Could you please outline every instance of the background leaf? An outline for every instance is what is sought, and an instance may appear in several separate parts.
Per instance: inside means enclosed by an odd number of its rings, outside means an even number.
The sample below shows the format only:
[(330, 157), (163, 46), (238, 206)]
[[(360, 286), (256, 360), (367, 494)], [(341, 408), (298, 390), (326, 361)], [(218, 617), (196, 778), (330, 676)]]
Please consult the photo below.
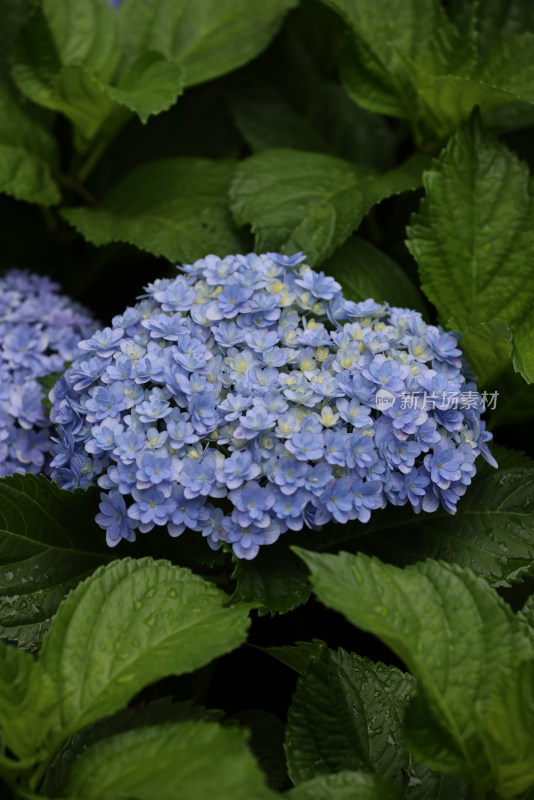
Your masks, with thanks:
[(234, 226), (227, 208), (226, 194), (235, 171), (235, 162), (230, 159), (213, 160), (176, 158), (147, 162), (134, 169), (119, 181), (102, 200), (102, 208), (94, 209), (83, 207), (63, 210), (63, 216), (90, 241), (98, 245), (119, 241), (126, 242), (154, 254), (163, 256), (172, 261), (191, 262), (211, 252), (222, 256), (242, 250), (242, 241)]
[(135, 112), (144, 124), (152, 114), (159, 114), (172, 106), (181, 92), (183, 85), (183, 73), (180, 67), (157, 52), (145, 52), (132, 66), (130, 70), (122, 76), (117, 86), (101, 85), (105, 92), (114, 100)]
[(488, 702), (489, 710), (488, 731), (492, 741), (490, 746), (492, 750), (499, 752), (499, 780), (498, 789), (504, 797), (516, 797), (520, 793), (532, 787), (534, 771), (534, 660), (531, 658), (520, 663), (512, 678), (508, 676), (496, 687)]
[(346, 297), (358, 302), (371, 297), (378, 302), (387, 302), (391, 305), (425, 311), (425, 303), (420, 293), (408, 276), (397, 264), (384, 253), (365, 240), (353, 235), (321, 265), (326, 274), (332, 275), (341, 283)]
[(53, 138), (28, 111), (6, 85), (0, 83), (0, 191), (10, 194), (20, 200), (47, 205), (57, 204), (60, 200), (60, 191), (53, 174), (58, 162), (58, 156), (56, 144)]
[(293, 645), (276, 646), (260, 648), (264, 652), (272, 656), (290, 668), (296, 671), (300, 675), (304, 675), (308, 661), (311, 656), (318, 656), (320, 652), (326, 645), (324, 641), (315, 638), (312, 642), (297, 642)]
[(98, 134), (111, 139), (134, 111), (145, 122), (150, 115), (159, 113), (172, 105), (183, 88), (182, 70), (179, 65), (169, 60), (161, 53), (144, 51), (124, 70), (118, 73), (117, 69), (121, 54), (121, 38), (116, 14), (107, 0), (98, 0), (90, 4), (77, 0), (45, 0), (18, 36), (14, 50), (12, 74), (21, 91), (37, 103), (64, 113), (76, 127), (76, 144), (79, 150), (87, 149), (87, 142)]
[[(391, 167), (395, 162), (398, 144), (398, 133), (393, 130), (386, 119), (355, 104), (331, 74), (320, 69), (313, 55), (310, 28), (331, 59), (338, 49), (328, 36), (324, 37), (325, 28), (324, 19), (320, 27), (308, 25), (303, 32), (299, 29), (298, 14), (313, 13), (319, 5), (312, 3), (301, 4), (288, 21), (292, 26), (286, 26), (270, 48), (257, 62), (263, 74), (268, 76), (269, 83), (274, 83), (281, 96), (308, 121), (328, 146), (331, 154), (381, 170)], [(297, 148), (317, 151), (323, 148), (305, 147), (301, 143), (291, 145)], [(280, 127), (271, 120), (269, 125), (273, 132)], [(241, 75), (245, 81), (250, 66)], [(280, 141), (275, 146), (288, 146)], [(253, 90), (249, 92), (249, 101), (253, 95)]]
[[(2, 729), (2, 744), (8, 747), (12, 754), (31, 764), (38, 760), (39, 756), (37, 749), (50, 727), (54, 706), (57, 700), (53, 686), (40, 671), (31, 655), (0, 641), (0, 722)], [(9, 762), (11, 769), (16, 769), (17, 761), (10, 757)], [(3, 773), (5, 766), (0, 761), (0, 773)]]
[(0, 73), (7, 75), (9, 70), (9, 61), (11, 46), (19, 30), (28, 19), (32, 10), (32, 0), (20, 0), (16, 4), (10, 0), (0, 0), (0, 17), (2, 20), (2, 25), (0, 29)]
[(457, 14), (461, 13), (465, 14), (467, 8), (472, 14), (472, 8), (477, 5), (475, 18), (477, 33), (477, 43), (480, 54), (484, 56), (499, 44), (502, 40), (510, 38), (527, 30), (534, 31), (534, 9), (528, 0), (487, 0), (479, 5), (470, 0), (457, 0), (452, 4)]
[[(65, 113), (81, 127), (85, 115), (90, 118), (89, 108), (99, 118), (91, 125), (95, 130), (109, 109), (109, 102), (97, 92), (96, 81), (108, 82), (112, 79), (120, 56), (119, 33), (115, 14), (107, 0), (97, 0), (89, 5), (82, 0), (43, 0), (19, 34), (15, 42), (12, 57), (12, 75), (20, 90), (36, 103)], [(93, 129), (81, 135), (91, 137)]]
[(187, 78), (187, 85), (193, 85), (229, 72), (254, 58), (269, 42), (277, 31), (286, 12), (296, 4), (296, 0), (268, 0), (252, 5), (245, 0), (155, 0), (148, 9), (144, 0), (125, 0), (120, 9), (121, 22), (126, 43), (126, 64), (137, 57), (145, 49), (157, 50), (183, 66)]
[(43, 476), (17, 475), (0, 479), (0, 583), (2, 587), (0, 609), (0, 636), (18, 642), (21, 647), (35, 649), (40, 643), (61, 601), (77, 583), (97, 568), (118, 555), (106, 545), (101, 529), (93, 522), (97, 508), (97, 492), (70, 492), (62, 490)]
[(469, 353), (470, 365), (476, 374), (479, 385), (493, 389), (495, 380), (503, 373), (503, 367), (509, 360), (511, 352), (511, 334), (507, 324), (499, 319), (478, 323), (462, 333), (461, 348)]
[(348, 24), (350, 30), (341, 57), (341, 75), (347, 90), (356, 102), (371, 110), (397, 117), (410, 118), (414, 113), (417, 100), (413, 80), (413, 72), (406, 63), (406, 57), (413, 59), (424, 49), (433, 35), (441, 18), (438, 4), (424, 0), (394, 0), (393, 4), (384, 0), (377, 4), (368, 0), (357, 2), (353, 0), (328, 0), (329, 4), (336, 9)]
[(352, 800), (356, 797), (360, 800), (400, 800), (403, 796), (399, 790), (376, 775), (363, 772), (351, 772), (345, 771), (330, 775), (321, 776), (301, 784), (290, 791), (287, 796), (292, 800), (348, 800)]
[(369, 168), (326, 155), (280, 148), (261, 152), (247, 159), (239, 165), (230, 193), (230, 203), (237, 223), (241, 225), (250, 224), (256, 236), (255, 245), (258, 252), (277, 250), (288, 255), (300, 250), (305, 253), (310, 267), (318, 264), (348, 238), (372, 205), (393, 194), (415, 188), (420, 184), (422, 170), (427, 162), (424, 157), (419, 157), (377, 177)]
[(284, 747), (284, 725), (278, 717), (270, 712), (259, 709), (247, 709), (235, 715), (240, 724), (250, 731), (249, 747), (256, 758), (266, 777), (267, 783), (272, 789), (279, 790), (285, 789), (288, 783), (288, 778)]
[(531, 594), (527, 600), (523, 607), (519, 612), (518, 615), (521, 620), (529, 629), (529, 633), (534, 645), (534, 595)]
[[(294, 148), (299, 150), (330, 153), (331, 149), (327, 143), (309, 120), (295, 108), (274, 83), (261, 70), (253, 65), (237, 76), (232, 76), (227, 83), (226, 95), (234, 121), (241, 134), (253, 152), (274, 148)], [(277, 125), (272, 124), (274, 118)]]
[[(520, 2), (513, 10), (508, 2), (503, 4), (469, 2), (448, 4), (446, 10), (434, 0), (416, 0), (373, 3), (350, 0), (323, 0), (339, 13), (348, 25), (348, 33), (340, 55), (341, 77), (350, 96), (359, 104), (374, 111), (409, 120), (419, 146), (430, 150), (447, 137), (476, 106), (485, 111), (508, 105), (518, 106), (518, 101), (534, 101), (531, 78), (534, 70), (528, 12)], [(521, 112), (509, 116), (509, 122), (521, 124)]]

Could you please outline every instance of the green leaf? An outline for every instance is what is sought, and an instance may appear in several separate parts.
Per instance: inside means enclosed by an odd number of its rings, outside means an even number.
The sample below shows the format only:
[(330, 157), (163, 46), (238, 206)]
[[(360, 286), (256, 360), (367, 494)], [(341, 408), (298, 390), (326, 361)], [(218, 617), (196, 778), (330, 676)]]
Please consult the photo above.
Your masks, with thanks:
[(440, 18), (436, 3), (425, 0), (381, 0), (377, 3), (372, 0), (357, 2), (353, 0), (326, 0), (345, 19), (350, 29), (341, 57), (340, 63), (342, 79), (348, 92), (355, 101), (364, 107), (377, 112), (408, 119), (413, 115), (417, 98), (413, 83), (413, 75), (404, 57), (415, 58), (430, 41)]
[[(502, 40), (507, 39), (527, 31), (534, 31), (534, 9), (529, 0), (484, 0), (484, 2), (474, 2), (474, 0), (458, 0), (458, 11), (464, 14), (469, 7), (469, 14), (474, 16), (477, 33), (477, 41), (479, 52), (484, 56), (490, 51), (496, 48)], [(476, 14), (473, 15), (473, 10), (476, 5)]]
[(61, 104), (61, 91), (57, 85), (63, 67), (81, 66), (96, 79), (107, 82), (113, 77), (120, 53), (116, 16), (107, 0), (97, 0), (89, 4), (81, 0), (42, 0), (41, 4), (17, 37), (12, 53), (12, 75), (21, 91), (37, 103), (53, 108)]
[(321, 550), (333, 548), (364, 552), (401, 566), (430, 557), (468, 567), (484, 577), (495, 587), (506, 587), (534, 573), (534, 521), (532, 499), (534, 487), (534, 465), (531, 459), (519, 453), (495, 446), (491, 448), (499, 464), (498, 471), (487, 465), (477, 466), (479, 471), (459, 504), (456, 515), (451, 515), (441, 509), (429, 514), (415, 514), (408, 508), (390, 507), (374, 516), (367, 526), (335, 526), (330, 536), (315, 535), (314, 544), (316, 549)]
[(256, 237), (255, 244), (258, 252), (273, 251), (290, 254), (300, 250), (306, 253), (308, 264), (314, 266), (341, 244), (359, 224), (363, 215), (363, 195), (359, 188), (363, 170), (345, 161), (326, 155), (286, 149), (265, 150), (244, 161), (239, 165), (230, 194), (230, 206), (239, 225), (251, 224)]
[(502, 425), (520, 424), (531, 419), (534, 415), (534, 385), (526, 383), (519, 373), (515, 372), (511, 363), (502, 374), (493, 382), (492, 390), (499, 392), (496, 408), (492, 413), (488, 426), (492, 431)]
[(534, 59), (532, 55), (534, 44), (534, 33), (525, 32), (512, 38), (504, 40), (499, 47), (491, 51), (474, 72), (474, 79), (507, 92), (515, 96), (518, 100), (534, 102), (534, 89), (532, 83), (534, 76)]
[(74, 764), (64, 787), (64, 795), (74, 798), (128, 797), (134, 800), (174, 800), (178, 797), (189, 798), (202, 798), (215, 797), (219, 800), (246, 800), (268, 798), (276, 796), (264, 784), (262, 774), (246, 746), (244, 734), (239, 729), (223, 728), (214, 723), (199, 721), (191, 721), (140, 728), (108, 738), (87, 749)]
[(237, 713), (234, 717), (243, 726), (249, 729), (251, 734), (249, 745), (252, 752), (256, 758), (266, 777), (268, 786), (276, 790), (283, 790), (288, 782), (288, 778), (284, 748), (284, 725), (275, 714), (259, 709), (249, 709)]
[(371, 297), (378, 302), (387, 302), (393, 306), (413, 308), (425, 312), (425, 304), (420, 292), (402, 269), (384, 253), (365, 240), (352, 235), (322, 266), (325, 273), (333, 276), (342, 284), (345, 297), (359, 302)]
[(171, 702), (170, 698), (160, 698), (142, 707), (136, 706), (124, 709), (111, 716), (101, 719), (77, 733), (62, 745), (47, 770), (40, 791), (44, 797), (61, 797), (63, 785), (72, 766), (84, 751), (99, 742), (112, 736), (141, 727), (192, 720), (218, 721), (224, 714), (220, 711), (206, 709), (200, 706), (194, 706), (190, 700), (177, 703)]
[[(531, 655), (532, 647), (522, 625), (509, 608), (485, 582), (470, 571), (459, 566), (427, 561), (401, 569), (361, 554), (321, 555), (299, 550), (301, 556), (310, 569), (314, 591), (325, 604), (343, 613), (355, 625), (378, 636), (404, 661), (418, 682), (419, 693), (409, 708), (406, 724), (407, 743), (417, 756), (435, 769), (470, 779), (479, 793), (502, 788), (499, 748), (489, 747), (486, 734), (493, 724), (491, 706), (494, 692), (508, 676), (511, 682), (517, 676), (518, 664)], [(513, 768), (525, 775), (526, 766), (518, 758)]]
[[(452, 139), (431, 170), (424, 175), (426, 195), (408, 230), (408, 247), (418, 262), (423, 290), (438, 309), (442, 321), (451, 318), (460, 331), (466, 331), (482, 323), (491, 323), (496, 319), (505, 321), (513, 334), (529, 321), (532, 325), (534, 294), (534, 275), (530, 255), (534, 247), (534, 206), (528, 168), (511, 151), (483, 129), (478, 117), (474, 116)], [(532, 358), (532, 344), (520, 336), (516, 344), (520, 357)], [(523, 377), (530, 377), (526, 369)]]
[(183, 89), (183, 72), (180, 66), (170, 61), (159, 53), (153, 52), (145, 52), (121, 78), (117, 86), (101, 84), (102, 88), (110, 98), (129, 109), (137, 114), (144, 124), (152, 114), (158, 114), (168, 109), (172, 106)]
[(54, 733), (58, 743), (86, 725), (123, 707), (141, 688), (168, 675), (177, 675), (197, 669), (216, 657), (238, 646), (245, 638), (248, 625), (248, 608), (242, 605), (224, 609), (225, 594), (188, 570), (173, 566), (166, 562), (145, 558), (118, 560), (99, 570), (75, 589), (61, 606), (43, 642), (39, 662), (62, 693), (54, 724)]
[(11, 46), (19, 30), (28, 19), (32, 10), (33, 0), (19, 0), (15, 3), (11, 0), (0, 0), (0, 19), (2, 19), (2, 24), (0, 28), (0, 73), (7, 73), (9, 68), (9, 61)]
[(534, 659), (529, 659), (520, 664), (512, 677), (508, 676), (495, 688), (488, 702), (488, 732), (491, 742), (488, 749), (499, 753), (499, 776), (497, 790), (504, 798), (512, 798), (517, 796), (534, 785)]
[(88, 240), (98, 245), (119, 241), (126, 242), (154, 254), (163, 256), (172, 261), (191, 262), (211, 252), (222, 256), (241, 251), (243, 244), (229, 215), (226, 196), (235, 168), (235, 162), (229, 158), (216, 160), (178, 158), (147, 162), (135, 168), (117, 183), (103, 199), (101, 208), (95, 209), (84, 208), (67, 209), (61, 213)]
[[(42, 398), (42, 402), (46, 409), (47, 414), (48, 416), (52, 407), (52, 403), (49, 396), (50, 392), (58, 381), (62, 376), (64, 372), (57, 372), (41, 376), (37, 379), (38, 383), (43, 387), (44, 393)], [(71, 365), (72, 361), (65, 362), (64, 368), (65, 370)]]
[(259, 648), (259, 649), (275, 658), (279, 661), (297, 672), (301, 675), (304, 674), (308, 661), (311, 656), (317, 656), (325, 645), (325, 642), (319, 639), (314, 639), (310, 642), (297, 642), (293, 645), (276, 646)]
[(252, 66), (228, 83), (226, 95), (235, 125), (253, 152), (274, 148), (293, 148), (299, 150), (331, 153), (331, 149), (309, 120), (295, 108), (271, 80), (259, 69)]
[(493, 388), (493, 382), (502, 372), (510, 358), (511, 346), (511, 335), (507, 323), (498, 319), (487, 322), (479, 323), (464, 332), (460, 343), (462, 350), (469, 354), (470, 363), (476, 375), (480, 385)]
[(315, 266), (336, 249), (358, 225), (371, 206), (388, 196), (419, 186), (426, 158), (417, 156), (395, 169), (379, 175), (365, 167), (327, 155), (280, 148), (261, 152), (247, 159), (239, 165), (230, 194), (231, 208), (239, 225), (251, 224), (256, 237), (256, 247), (259, 252), (274, 250), (289, 254), (300, 250), (304, 252), (310, 265)]
[(94, 0), (89, 4), (83, 0), (41, 0), (40, 4), (62, 64), (82, 64), (101, 80), (107, 81), (114, 75), (119, 59), (119, 30), (114, 12), (107, 0)]
[[(532, 55), (533, 34), (520, 25), (529, 16), (525, 9), (495, 8), (494, 2), (469, 2), (444, 10), (440, 3), (429, 0), (381, 0), (378, 4), (369, 0), (322, 0), (340, 13), (350, 29), (340, 55), (341, 77), (350, 96), (365, 108), (409, 120), (416, 139), (422, 147), (431, 148), (447, 137), (477, 104), (483, 112), (520, 101), (533, 102), (532, 81), (534, 62)], [(489, 31), (501, 22), (507, 30)], [(505, 16), (513, 24), (505, 25)], [(520, 113), (515, 120), (521, 124)]]
[(111, 138), (128, 118), (131, 112), (135, 112), (145, 122), (149, 116), (170, 108), (183, 89), (182, 69), (160, 53), (144, 51), (121, 74), (117, 74), (117, 67), (121, 52), (121, 47), (117, 17), (107, 0), (102, 0), (89, 4), (79, 0), (71, 2), (46, 0), (20, 34), (14, 49), (12, 74), (20, 89), (35, 102), (63, 113), (75, 124), (77, 149), (87, 148), (87, 142), (105, 129), (107, 138)]
[[(106, 149), (90, 176), (90, 189), (94, 198), (101, 198), (121, 179), (134, 168), (146, 162), (165, 158), (186, 157), (218, 159), (225, 158), (234, 158), (242, 153), (243, 141), (234, 125), (229, 111), (222, 97), (213, 96), (209, 85), (204, 85), (185, 93), (170, 110), (151, 117), (145, 125), (137, 118), (132, 118)], [(213, 126), (217, 128), (217, 137), (213, 136)], [(97, 256), (101, 262), (103, 253)], [(145, 257), (139, 253), (139, 258)]]
[(364, 208), (363, 213), (365, 214), (376, 204), (389, 197), (420, 188), (423, 183), (423, 171), (432, 165), (431, 159), (424, 154), (416, 153), (408, 158), (398, 166), (384, 173), (370, 175), (366, 177), (362, 191), (364, 196)]
[(101, 129), (118, 130), (134, 111), (144, 123), (152, 115), (167, 110), (174, 102), (183, 89), (181, 68), (157, 53), (145, 53), (129, 72), (122, 77), (116, 86), (101, 81), (85, 68), (77, 65), (64, 66), (57, 76), (54, 93), (48, 105), (67, 115), (85, 139), (93, 139)]
[(415, 683), (412, 677), (394, 667), (374, 663), (357, 655), (340, 650), (336, 652), (323, 647), (317, 655), (312, 655), (307, 662), (303, 676), (299, 679), (289, 712), (286, 734), (286, 750), (290, 777), (296, 785), (319, 775), (349, 770), (364, 770), (378, 773), (401, 788), (403, 784), (403, 771), (409, 773), (412, 758), (401, 744), (405, 706), (415, 692)]
[(523, 320), (517, 320), (514, 326), (512, 355), (514, 367), (524, 378), (530, 384), (534, 383), (534, 315), (531, 311)]
[(155, 0), (149, 6), (142, 0), (124, 0), (119, 11), (125, 43), (125, 58), (124, 63), (128, 65), (147, 49), (159, 51), (183, 67), (186, 75), (186, 85), (190, 86), (227, 73), (248, 62), (264, 49), (277, 32), (287, 11), (296, 5), (296, 0), (266, 0), (252, 5), (246, 0)]
[[(326, 79), (318, 69), (309, 51), (310, 35), (295, 36), (286, 27), (259, 62), (264, 72), (272, 79), (281, 95), (309, 122), (327, 144), (331, 154), (379, 169), (385, 169), (396, 163), (397, 136), (383, 116), (367, 111), (354, 103), (337, 81)], [(314, 5), (305, 5), (298, 12), (314, 11)], [(323, 148), (306, 147), (315, 151)], [(249, 71), (250, 67), (243, 74), (243, 80)], [(292, 146), (303, 149), (301, 144)]]
[[(51, 726), (53, 707), (57, 700), (52, 683), (42, 673), (32, 656), (12, 646), (0, 641), (0, 723), (4, 743), (15, 755), (24, 760), (38, 759), (37, 748)], [(17, 762), (13, 760), (12, 768), (16, 769)]]
[(60, 191), (54, 179), (53, 172), (58, 160), (57, 148), (54, 139), (24, 107), (6, 85), (0, 83), (0, 191), (11, 195), (20, 200), (47, 205), (57, 204), (60, 200)]
[(348, 22), (350, 30), (340, 56), (341, 77), (350, 96), (357, 102), (367, 108), (411, 121), (417, 138), (423, 146), (428, 143), (424, 140), (446, 135), (448, 131), (443, 129), (443, 110), (439, 95), (430, 104), (424, 94), (442, 74), (467, 75), (474, 65), (476, 52), (474, 29), (467, 26), (462, 35), (449, 20), (441, 5), (433, 0), (396, 0), (392, 3), (380, 0), (378, 6), (366, 0), (362, 3), (351, 0), (327, 0)]
[(82, 148), (81, 142), (91, 138), (113, 108), (113, 103), (101, 89), (98, 81), (106, 81), (114, 71), (118, 54), (116, 21), (111, 6), (103, 0), (90, 4), (75, 0), (71, 6), (65, 2), (52, 3), (48, 0), (39, 7), (18, 35), (13, 48), (11, 74), (20, 91), (37, 104), (64, 113), (76, 125), (76, 146)]
[(250, 561), (236, 560), (235, 567), (232, 577), (237, 583), (232, 599), (235, 602), (244, 602), (258, 607), (260, 615), (268, 613), (272, 615), (278, 613), (283, 614), (306, 602), (311, 590), (306, 571), (301, 562), (287, 547), (284, 543), (261, 549), (257, 557)]
[(18, 642), (23, 648), (36, 649), (61, 601), (76, 584), (99, 566), (117, 556), (106, 544), (102, 532), (94, 522), (98, 494), (93, 492), (70, 492), (62, 490), (43, 476), (34, 476), (28, 473), (0, 479), (0, 583), (2, 587), (0, 609), (0, 636)]
[(395, 787), (378, 776), (369, 773), (344, 771), (333, 775), (320, 776), (299, 785), (287, 793), (288, 800), (355, 800), (400, 800), (404, 795)]
[[(406, 706), (415, 692), (415, 682), (411, 676), (392, 666), (372, 662), (355, 654), (330, 650), (316, 640), (313, 647), (308, 642), (309, 656), (300, 672), (303, 676), (298, 683), (289, 712), (286, 739), (286, 748), (291, 778), (297, 784), (322, 774), (363, 769), (377, 774), (403, 789), (407, 786), (407, 796), (413, 800), (428, 800), (431, 796), (459, 800), (465, 796), (468, 788), (464, 781), (440, 775), (419, 764), (407, 750), (404, 742), (403, 727)], [(265, 648), (283, 661), (286, 656), (292, 657), (291, 648)], [(306, 654), (305, 643), (301, 643), (294, 655)]]
[(492, 86), (478, 79), (456, 75), (443, 75), (435, 78), (432, 82), (422, 85), (419, 89), (420, 98), (431, 111), (435, 119), (433, 124), (426, 119), (423, 123), (436, 129), (435, 134), (440, 141), (445, 141), (446, 137), (459, 125), (461, 121), (467, 119), (476, 105), (484, 113), (492, 111), (503, 106), (516, 104), (519, 98), (513, 93), (504, 88)]
[(534, 646), (534, 594), (528, 598), (523, 607), (518, 613), (518, 615), (522, 622), (527, 626), (529, 634)]

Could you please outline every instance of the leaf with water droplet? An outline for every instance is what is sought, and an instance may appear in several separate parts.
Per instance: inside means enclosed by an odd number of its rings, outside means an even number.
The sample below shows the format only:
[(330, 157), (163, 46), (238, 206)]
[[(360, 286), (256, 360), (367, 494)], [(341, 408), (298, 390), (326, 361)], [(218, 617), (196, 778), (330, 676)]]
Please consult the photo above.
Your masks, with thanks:
[[(400, 789), (404, 788), (404, 776), (417, 776), (422, 790), (408, 795), (415, 800), (423, 800), (436, 795), (439, 785), (445, 792), (449, 781), (418, 763), (408, 751), (403, 742), (403, 724), (405, 711), (416, 690), (416, 684), (412, 677), (395, 667), (373, 662), (356, 654), (331, 650), (316, 642), (296, 689), (289, 712), (286, 734), (286, 749), (290, 777), (298, 785), (315, 777), (344, 770), (364, 770), (373, 772), (389, 780)], [(461, 800), (468, 786), (455, 782), (455, 800)]]
[[(212, 659), (236, 647), (245, 639), (248, 626), (248, 607), (242, 604), (226, 608), (227, 595), (213, 585), (183, 568), (149, 558), (133, 559), (125, 558), (99, 569), (75, 589), (61, 606), (43, 642), (39, 661), (57, 687), (60, 695), (49, 746), (55, 748), (68, 736), (99, 718), (117, 711), (145, 686), (169, 675), (179, 675), (205, 665)], [(176, 592), (176, 600), (168, 597), (171, 589)], [(141, 603), (142, 611), (136, 610), (136, 603)]]
[(256, 558), (250, 561), (236, 560), (235, 569), (232, 577), (236, 582), (236, 589), (232, 598), (234, 602), (252, 603), (259, 606), (259, 614), (285, 613), (306, 602), (310, 593), (310, 585), (301, 561), (291, 551), (283, 536), (281, 541), (262, 549)]
[(43, 476), (15, 474), (0, 481), (0, 636), (19, 643), (24, 648), (37, 649), (61, 601), (76, 584), (99, 566), (108, 562), (123, 552), (123, 548), (113, 551), (106, 545), (104, 534), (93, 520), (98, 506), (98, 491), (70, 492), (62, 490)]
[[(286, 736), (286, 748), (290, 778), (297, 784), (322, 774), (344, 770), (372, 770), (402, 784), (402, 769), (409, 769), (410, 759), (407, 751), (387, 746), (387, 736), (391, 734), (399, 737), (402, 729), (402, 718), (405, 706), (415, 691), (415, 683), (412, 677), (395, 668), (372, 662), (355, 654), (331, 650), (324, 646), (308, 659), (304, 673), (298, 682), (289, 712)], [(370, 737), (370, 720), (374, 717), (379, 718), (386, 735)]]
[[(524, 721), (509, 721), (523, 732), (515, 738), (518, 756), (514, 761), (505, 739), (511, 735), (502, 725), (502, 705), (495, 712), (501, 722), (497, 726), (491, 714), (499, 691), (514, 697), (512, 685), (520, 679), (520, 663), (532, 658), (532, 645), (526, 627), (488, 584), (469, 569), (430, 560), (401, 569), (362, 554), (323, 555), (295, 548), (309, 568), (314, 592), (326, 605), (341, 612), (358, 627), (377, 636), (403, 660), (418, 682), (419, 691), (407, 708), (404, 739), (418, 758), (436, 770), (470, 780), (480, 795), (491, 792), (507, 798), (534, 785), (531, 757), (526, 755), (532, 743), (532, 735)], [(393, 611), (385, 618), (379, 610), (385, 600)], [(378, 585), (387, 589), (383, 596), (378, 592)], [(534, 730), (534, 710), (531, 715)]]

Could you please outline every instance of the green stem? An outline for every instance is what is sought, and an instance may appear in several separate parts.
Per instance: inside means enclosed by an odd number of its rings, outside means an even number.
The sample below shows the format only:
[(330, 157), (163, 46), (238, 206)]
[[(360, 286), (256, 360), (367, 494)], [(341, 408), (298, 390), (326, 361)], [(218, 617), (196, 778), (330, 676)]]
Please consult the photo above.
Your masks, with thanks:
[(62, 172), (59, 177), (60, 182), (66, 186), (72, 189), (84, 199), (87, 203), (89, 205), (94, 208), (98, 208), (99, 204), (93, 195), (75, 178)]
[(45, 222), (47, 228), (49, 232), (54, 234), (58, 228), (58, 221), (55, 215), (50, 207), (41, 205), (40, 204), (39, 209), (41, 214)]
[(90, 152), (87, 158), (76, 171), (77, 179), (79, 183), (83, 183), (92, 171), (102, 156), (111, 140), (108, 141), (106, 138), (102, 138)]
[(129, 119), (133, 118), (133, 113), (125, 108), (121, 107), (113, 111), (106, 119), (95, 136), (92, 141), (92, 146), (89, 153), (80, 153), (80, 162), (71, 172), (82, 185), (96, 166), (108, 147), (112, 142)]
[(56, 752), (54, 749), (43, 761), (39, 762), (34, 772), (28, 782), (28, 786), (31, 791), (37, 791), (42, 780)]

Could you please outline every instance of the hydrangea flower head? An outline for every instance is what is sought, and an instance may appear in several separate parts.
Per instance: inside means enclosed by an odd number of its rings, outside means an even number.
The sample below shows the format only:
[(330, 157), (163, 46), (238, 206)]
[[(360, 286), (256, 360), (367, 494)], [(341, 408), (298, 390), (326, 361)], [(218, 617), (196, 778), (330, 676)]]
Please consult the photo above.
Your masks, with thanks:
[[(38, 379), (64, 370), (66, 361), (71, 361), (79, 355), (77, 343), (95, 331), (96, 325), (85, 309), (58, 293), (59, 287), (48, 278), (12, 269), (0, 281), (0, 476), (4, 477), (15, 472), (50, 473), (50, 455), (54, 445), (50, 441), (51, 426), (43, 401), (46, 392)], [(71, 446), (65, 439), (62, 454)]]
[(480, 418), (479, 397), (463, 366), (457, 335), (425, 323), (418, 312), (377, 303), (372, 299), (357, 303), (345, 299), (337, 281), (306, 266), (304, 256), (267, 253), (204, 258), (182, 267), (179, 277), (153, 282), (138, 303), (80, 345), (82, 352), (51, 392), (53, 420), (59, 428), (53, 478), (69, 489), (96, 481), (103, 491), (97, 521), (106, 531), (109, 545), (163, 525), (175, 537), (187, 528), (200, 532), (214, 550), (229, 545), (238, 558), (250, 559), (285, 532), (320, 527), (329, 522), (369, 521), (373, 510), (386, 506), (410, 504), (416, 513), (434, 511), (440, 504), (452, 514), (475, 473), (474, 460), (480, 454), (496, 467), (486, 443), (491, 437)]

